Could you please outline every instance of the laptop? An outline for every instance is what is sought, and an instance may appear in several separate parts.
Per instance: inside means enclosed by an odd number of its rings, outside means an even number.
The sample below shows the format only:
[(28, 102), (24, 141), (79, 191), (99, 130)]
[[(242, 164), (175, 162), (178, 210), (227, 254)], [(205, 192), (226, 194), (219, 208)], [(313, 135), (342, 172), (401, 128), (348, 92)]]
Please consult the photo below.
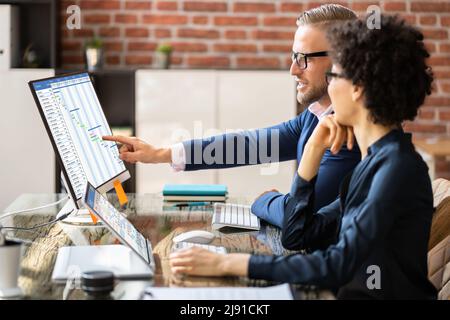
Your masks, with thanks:
[(79, 278), (83, 272), (100, 270), (113, 272), (116, 278), (132, 280), (137, 279), (148, 279), (154, 275), (155, 264), (152, 252), (151, 243), (102, 195), (88, 182), (84, 197), (85, 206), (101, 220), (104, 224), (120, 241), (122, 245), (77, 246), (62, 247), (59, 250), (52, 276), (53, 282), (63, 282), (70, 278)]

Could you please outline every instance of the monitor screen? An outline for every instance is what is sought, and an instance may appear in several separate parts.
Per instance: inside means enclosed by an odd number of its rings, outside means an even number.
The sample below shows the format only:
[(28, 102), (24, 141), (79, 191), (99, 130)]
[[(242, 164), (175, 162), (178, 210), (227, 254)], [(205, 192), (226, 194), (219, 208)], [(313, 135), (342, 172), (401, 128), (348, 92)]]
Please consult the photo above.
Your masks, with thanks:
[(64, 75), (47, 79), (32, 81), (30, 85), (52, 142), (62, 164), (66, 181), (72, 195), (77, 201), (82, 199), (88, 181), (97, 188), (118, 176), (126, 170), (123, 161), (119, 159), (119, 153), (116, 143), (102, 140), (102, 136), (112, 134), (102, 109), (88, 73), (82, 73)]

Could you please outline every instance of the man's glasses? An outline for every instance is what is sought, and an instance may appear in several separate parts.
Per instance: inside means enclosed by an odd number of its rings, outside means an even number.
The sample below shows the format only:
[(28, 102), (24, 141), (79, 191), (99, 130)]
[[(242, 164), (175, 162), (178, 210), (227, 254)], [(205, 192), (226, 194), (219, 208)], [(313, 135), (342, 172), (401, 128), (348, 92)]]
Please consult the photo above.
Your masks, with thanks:
[(328, 56), (328, 51), (318, 51), (320, 52), (304, 53), (296, 52), (292, 52), (292, 61), (295, 61), (297, 65), (300, 69), (306, 69), (307, 67), (308, 58), (313, 57), (323, 57)]
[(327, 84), (331, 84), (330, 83), (333, 77), (334, 78), (343, 78), (345, 77), (341, 74), (336, 73), (328, 71), (329, 72), (325, 72), (325, 76), (326, 82)]

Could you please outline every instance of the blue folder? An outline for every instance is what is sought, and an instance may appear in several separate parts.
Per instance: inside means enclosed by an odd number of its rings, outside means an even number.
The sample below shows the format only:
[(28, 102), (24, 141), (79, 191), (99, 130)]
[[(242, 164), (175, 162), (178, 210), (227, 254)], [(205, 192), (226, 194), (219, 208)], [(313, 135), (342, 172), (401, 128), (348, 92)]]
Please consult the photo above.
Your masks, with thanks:
[(227, 193), (227, 186), (223, 185), (213, 184), (165, 184), (163, 190), (163, 195), (166, 196), (225, 196)]

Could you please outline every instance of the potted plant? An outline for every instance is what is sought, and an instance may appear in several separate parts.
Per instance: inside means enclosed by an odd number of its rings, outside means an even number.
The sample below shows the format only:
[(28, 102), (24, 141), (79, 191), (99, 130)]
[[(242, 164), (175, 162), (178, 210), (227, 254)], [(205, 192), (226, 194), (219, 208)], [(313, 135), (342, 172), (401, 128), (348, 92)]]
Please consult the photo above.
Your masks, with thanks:
[(85, 43), (85, 57), (86, 67), (88, 71), (93, 71), (101, 69), (103, 65), (103, 42), (99, 37), (95, 37)]
[(159, 44), (156, 50), (156, 63), (158, 68), (167, 69), (170, 67), (170, 59), (173, 48), (170, 44)]

